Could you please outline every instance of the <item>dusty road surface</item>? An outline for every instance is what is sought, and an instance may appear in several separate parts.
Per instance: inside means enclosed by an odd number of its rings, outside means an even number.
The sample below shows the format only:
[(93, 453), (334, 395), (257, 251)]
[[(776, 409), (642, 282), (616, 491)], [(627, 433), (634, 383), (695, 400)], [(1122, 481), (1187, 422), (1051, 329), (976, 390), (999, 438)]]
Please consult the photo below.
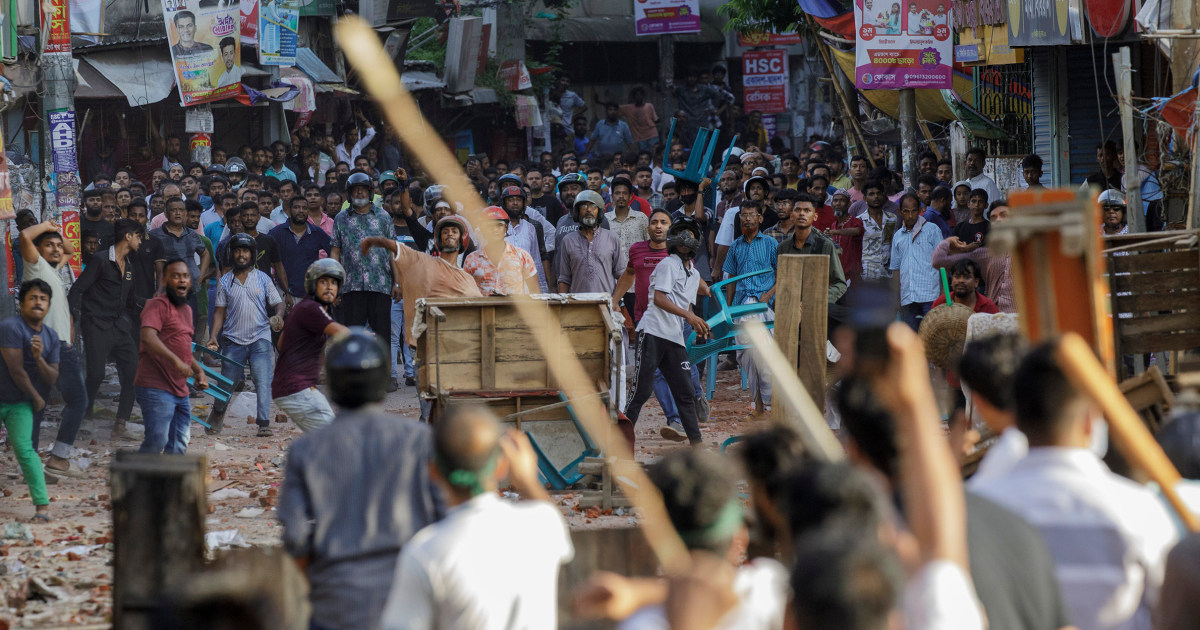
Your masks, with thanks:
[[(32, 523), (33, 505), (6, 439), (0, 450), (0, 628), (108, 627), (112, 612), (112, 534), (107, 469), (115, 451), (139, 447), (142, 425), (130, 423), (131, 438), (111, 440), (111, 410), (115, 408), (115, 378), (102, 389), (99, 417), (85, 423), (76, 442), (76, 463), (87, 470), (85, 479), (63, 478), (49, 487), (52, 523)], [(217, 437), (206, 436), (201, 425), (193, 424), (189, 453), (206, 453), (210, 472), (207, 527), (209, 541), (219, 545), (278, 546), (280, 529), (274, 511), (289, 443), (302, 433), (290, 422), (273, 423), (274, 437), (255, 438), (256, 426), (245, 420), (254, 411), (253, 392), (247, 392), (230, 407), (224, 431)], [(711, 421), (702, 425), (705, 447), (716, 450), (726, 438), (752, 430), (761, 424), (743, 422), (751, 407), (735, 371), (719, 373), (716, 395), (711, 405)], [(636, 515), (620, 509), (611, 513), (578, 508), (578, 492), (562, 492), (554, 496), (573, 528), (620, 527), (636, 524)], [(664, 421), (658, 403), (651, 398), (637, 426), (636, 458), (643, 463), (655, 461), (664, 451), (684, 446), (662, 440), (657, 433)], [(385, 410), (414, 418), (419, 415), (414, 387), (402, 387), (385, 400)], [(54, 440), (61, 408), (52, 401), (41, 430), (43, 459)], [(197, 416), (206, 417), (208, 398), (192, 399)], [(141, 421), (135, 406), (135, 422)]]

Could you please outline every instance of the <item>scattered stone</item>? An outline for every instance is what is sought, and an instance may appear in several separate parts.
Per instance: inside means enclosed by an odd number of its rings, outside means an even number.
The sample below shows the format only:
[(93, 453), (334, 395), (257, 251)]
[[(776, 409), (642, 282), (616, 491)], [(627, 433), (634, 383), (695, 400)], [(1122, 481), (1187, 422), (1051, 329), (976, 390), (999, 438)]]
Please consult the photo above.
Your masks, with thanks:
[(279, 468), (284, 468), (286, 464), (286, 455), (277, 455), (269, 459), (271, 464)]
[(5, 525), (2, 536), (3, 539), (12, 539), (23, 540), (27, 542), (33, 542), (34, 538), (30, 529), (27, 525), (20, 523), (14, 522)]
[(260, 507), (247, 507), (238, 512), (234, 517), (243, 518), (255, 518), (262, 515), (265, 511), (265, 509)]

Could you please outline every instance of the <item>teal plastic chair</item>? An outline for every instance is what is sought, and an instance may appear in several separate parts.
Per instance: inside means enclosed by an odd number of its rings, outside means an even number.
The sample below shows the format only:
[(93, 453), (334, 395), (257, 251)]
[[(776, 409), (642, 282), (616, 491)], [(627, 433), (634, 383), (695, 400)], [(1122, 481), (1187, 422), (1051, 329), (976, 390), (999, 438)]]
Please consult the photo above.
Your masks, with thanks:
[[(194, 378), (188, 377), (187, 382), (190, 390), (196, 392), (208, 395), (216, 401), (229, 403), (234, 396), (242, 390), (241, 382), (236, 387), (234, 382), (223, 375), (220, 371), (200, 362), (202, 368), (209, 383), (207, 388), (200, 390), (195, 388)], [(245, 365), (237, 362), (228, 357), (199, 344), (192, 343), (193, 354), (197, 351), (222, 361), (235, 365), (244, 370)], [(206, 428), (210, 428), (209, 424), (192, 414), (190, 419)]]
[[(555, 490), (566, 490), (583, 480), (587, 475), (578, 471), (578, 466), (583, 463), (586, 458), (598, 457), (602, 454), (599, 446), (592, 438), (578, 418), (573, 405), (568, 404), (565, 408), (573, 425), (578, 432), (584, 444), (584, 448), (578, 457), (561, 469), (557, 468), (542, 449), (534, 437), (529, 432), (525, 432), (537, 457), (539, 474), (542, 482), (548, 484)], [(560, 392), (559, 397), (564, 402), (568, 401), (567, 394)]]
[[(765, 313), (769, 308), (769, 304), (761, 302), (752, 304), (729, 305), (724, 294), (724, 287), (740, 280), (772, 272), (770, 268), (733, 277), (713, 284), (711, 290), (719, 308), (716, 314), (706, 320), (710, 328), (710, 337), (706, 341), (697, 343), (697, 337), (694, 332), (689, 335), (687, 346), (689, 360), (694, 366), (706, 361), (706, 396), (710, 401), (713, 397), (716, 383), (717, 356), (720, 352), (741, 350), (750, 347), (737, 342), (737, 320), (743, 317)], [(748, 385), (743, 371), (742, 378), (742, 388), (746, 389)], [(774, 321), (764, 322), (768, 329), (773, 328)]]

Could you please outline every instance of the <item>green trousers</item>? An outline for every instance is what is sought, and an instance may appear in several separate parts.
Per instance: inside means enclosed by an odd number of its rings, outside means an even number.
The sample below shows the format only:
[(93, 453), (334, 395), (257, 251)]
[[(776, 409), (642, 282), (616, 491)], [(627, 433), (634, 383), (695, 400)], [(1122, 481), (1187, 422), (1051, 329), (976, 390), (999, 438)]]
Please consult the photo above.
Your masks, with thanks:
[(42, 463), (32, 443), (33, 415), (31, 404), (27, 401), (18, 403), (0, 403), (0, 420), (7, 428), (8, 438), (23, 474), (33, 502), (35, 506), (48, 505), (48, 497)]

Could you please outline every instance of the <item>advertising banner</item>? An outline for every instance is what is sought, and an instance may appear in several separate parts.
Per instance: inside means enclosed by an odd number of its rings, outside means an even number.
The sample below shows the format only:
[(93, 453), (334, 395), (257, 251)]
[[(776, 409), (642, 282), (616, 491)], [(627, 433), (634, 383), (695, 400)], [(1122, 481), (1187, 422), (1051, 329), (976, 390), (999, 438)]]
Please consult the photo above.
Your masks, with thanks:
[(1036, 46), (1069, 45), (1071, 41), (1069, 30), (1069, 0), (1008, 0), (1008, 28), (1010, 45), (1019, 47)]
[(641, 36), (688, 33), (700, 33), (699, 0), (634, 0), (634, 12), (636, 35)]
[(239, 93), (243, 70), (241, 65), (240, 12), (238, 4), (231, 6), (213, 6), (209, 0), (163, 0), (163, 10), (170, 48), (182, 105), (186, 106), (233, 97)]
[(335, 15), (336, 0), (299, 0), (299, 14), (302, 16), (331, 16)]
[(240, 37), (243, 45), (256, 46), (258, 39), (258, 0), (242, 0), (240, 4)]
[(68, 0), (48, 0), (40, 5), (43, 23), (49, 25), (49, 31), (46, 38), (43, 53), (71, 53), (70, 36), (69, 4)]
[(75, 112), (69, 108), (55, 111), (48, 112), (48, 123), (52, 154), (53, 167), (56, 173), (73, 172), (78, 170), (77, 157), (75, 151), (76, 136), (75, 131)]
[(764, 114), (770, 114), (786, 112), (788, 107), (788, 67), (786, 51), (780, 50), (752, 50), (744, 52), (742, 57), (743, 65), (744, 106), (746, 112), (757, 111)]
[(856, 46), (856, 59), (855, 86), (860, 89), (893, 89), (916, 88), (952, 89), (953, 42), (950, 21), (950, 0), (908, 0), (902, 13), (902, 3), (897, 0), (855, 0)]
[(261, 65), (280, 66), (294, 66), (296, 62), (298, 35), (299, 0), (260, 0), (258, 12), (259, 18), (259, 60)]

